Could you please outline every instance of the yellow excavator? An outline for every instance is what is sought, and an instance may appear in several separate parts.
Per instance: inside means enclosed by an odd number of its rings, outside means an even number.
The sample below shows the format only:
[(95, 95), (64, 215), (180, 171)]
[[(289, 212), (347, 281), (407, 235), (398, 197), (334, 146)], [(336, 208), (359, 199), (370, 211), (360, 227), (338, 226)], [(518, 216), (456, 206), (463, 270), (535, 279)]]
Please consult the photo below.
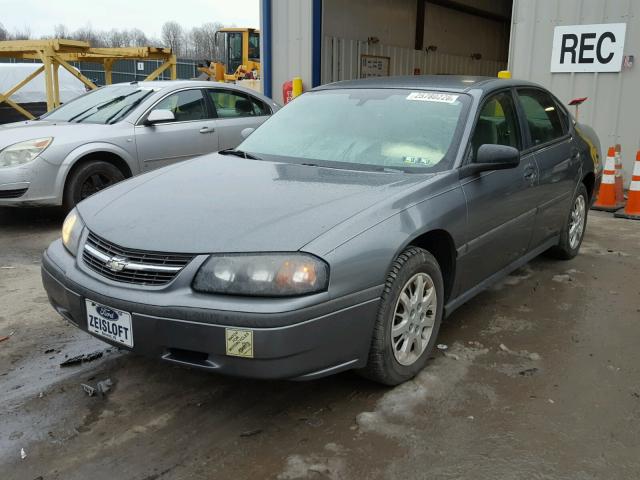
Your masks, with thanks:
[(260, 31), (252, 28), (223, 28), (215, 33), (216, 58), (207, 65), (197, 68), (203, 74), (200, 78), (206, 76), (211, 80), (225, 82), (235, 82), (243, 80), (258, 80), (260, 76)]

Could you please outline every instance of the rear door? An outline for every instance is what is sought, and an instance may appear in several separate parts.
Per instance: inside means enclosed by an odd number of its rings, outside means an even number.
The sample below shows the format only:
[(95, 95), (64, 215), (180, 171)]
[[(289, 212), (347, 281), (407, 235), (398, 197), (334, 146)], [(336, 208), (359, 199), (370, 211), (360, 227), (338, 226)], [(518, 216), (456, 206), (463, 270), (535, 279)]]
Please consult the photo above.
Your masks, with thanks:
[[(143, 115), (135, 128), (136, 145), (140, 164), (145, 171), (150, 170), (217, 150), (218, 146), (218, 137), (215, 120), (202, 91), (199, 87), (177, 91), (169, 94), (160, 100), (147, 112)], [(152, 125), (145, 125), (144, 121), (150, 112), (159, 109), (163, 109), (173, 111), (176, 121)]]
[(533, 248), (558, 235), (563, 227), (568, 216), (571, 202), (579, 173), (580, 159), (578, 150), (574, 147), (570, 132), (569, 118), (564, 110), (548, 92), (537, 88), (518, 88), (517, 95), (520, 112), (525, 124), (525, 133), (526, 152), (535, 156), (540, 176), (537, 188), (538, 209), (532, 243)]
[(217, 127), (219, 135), (219, 150), (237, 147), (243, 140), (241, 133), (243, 129), (250, 127), (255, 128), (262, 124), (272, 113), (271, 108), (259, 99), (249, 94), (235, 90), (219, 87), (206, 89), (206, 94), (217, 117)]
[[(510, 264), (527, 252), (532, 234), (537, 203), (534, 188), (537, 182), (537, 168), (533, 153), (523, 153), (518, 167), (504, 170), (487, 171), (465, 178), (461, 182), (467, 203), (468, 221), (468, 237), (467, 250), (461, 262), (462, 272), (461, 279), (463, 291), (473, 287)], [(467, 162), (473, 162), (478, 149), (482, 144), (497, 144), (511, 146), (522, 150), (522, 127), (518, 119), (513, 93), (510, 88), (487, 97), (480, 109), (467, 154)]]

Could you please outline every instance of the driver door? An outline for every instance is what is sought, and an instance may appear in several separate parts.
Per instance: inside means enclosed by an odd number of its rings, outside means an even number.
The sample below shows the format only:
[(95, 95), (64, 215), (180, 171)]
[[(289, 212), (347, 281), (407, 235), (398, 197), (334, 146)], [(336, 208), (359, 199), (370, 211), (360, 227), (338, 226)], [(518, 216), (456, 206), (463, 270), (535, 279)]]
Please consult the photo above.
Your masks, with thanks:
[[(526, 154), (521, 157), (519, 166), (511, 169), (486, 171), (463, 179), (461, 183), (467, 204), (467, 253), (461, 258), (463, 291), (468, 290), (512, 263), (528, 251), (533, 231), (537, 205), (535, 187), (538, 180), (537, 166), (533, 154)], [(522, 129), (518, 118), (512, 91), (504, 90), (487, 98), (480, 110), (468, 150), (468, 162), (473, 162), (478, 149), (482, 144), (497, 144), (511, 146), (522, 150)]]

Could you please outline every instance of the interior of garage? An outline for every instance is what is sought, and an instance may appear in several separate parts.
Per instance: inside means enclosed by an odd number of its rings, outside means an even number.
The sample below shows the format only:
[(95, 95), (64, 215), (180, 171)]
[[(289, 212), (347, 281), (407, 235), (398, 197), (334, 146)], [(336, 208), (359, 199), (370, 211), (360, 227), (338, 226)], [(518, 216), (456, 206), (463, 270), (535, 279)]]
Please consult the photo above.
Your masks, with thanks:
[(512, 0), (354, 0), (347, 2), (339, 0), (323, 0), (322, 8), (322, 83), (378, 75), (445, 74), (494, 75), (500, 70), (506, 68), (509, 48)]

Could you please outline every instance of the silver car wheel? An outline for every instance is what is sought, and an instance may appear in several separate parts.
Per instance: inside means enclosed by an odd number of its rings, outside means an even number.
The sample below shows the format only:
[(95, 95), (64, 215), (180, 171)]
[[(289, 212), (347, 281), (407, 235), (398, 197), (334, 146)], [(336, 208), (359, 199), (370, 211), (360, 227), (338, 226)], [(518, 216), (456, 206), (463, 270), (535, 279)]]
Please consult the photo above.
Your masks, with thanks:
[(586, 215), (586, 203), (584, 198), (582, 195), (578, 195), (575, 200), (571, 213), (569, 228), (569, 244), (571, 249), (575, 249), (580, 243), (584, 230)]
[(394, 315), (391, 325), (391, 342), (395, 359), (403, 366), (409, 366), (416, 362), (424, 352), (431, 338), (436, 317), (437, 307), (437, 296), (435, 286), (431, 277), (425, 273), (417, 273), (406, 282), (402, 289), (394, 310)]

